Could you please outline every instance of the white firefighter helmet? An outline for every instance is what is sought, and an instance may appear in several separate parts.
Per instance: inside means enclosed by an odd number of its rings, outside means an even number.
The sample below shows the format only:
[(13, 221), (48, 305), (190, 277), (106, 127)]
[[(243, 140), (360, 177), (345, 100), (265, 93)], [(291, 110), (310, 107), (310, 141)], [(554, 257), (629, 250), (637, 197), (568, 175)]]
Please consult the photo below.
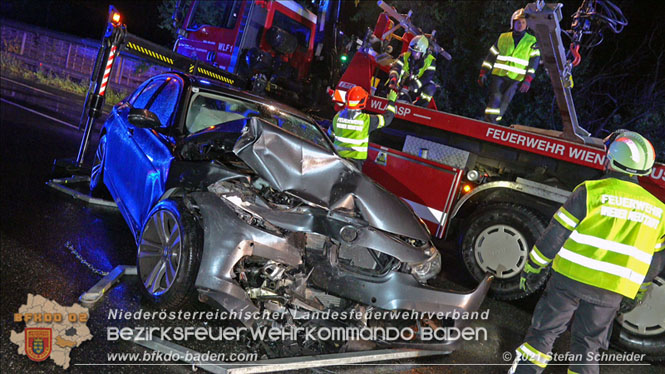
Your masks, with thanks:
[(429, 46), (429, 43), (427, 37), (423, 35), (419, 35), (417, 36), (416, 36), (410, 41), (409, 48), (412, 52), (413, 53), (418, 52), (422, 53), (426, 53)]
[(652, 144), (646, 138), (635, 132), (623, 130), (618, 130), (608, 136), (605, 140), (605, 144), (607, 151), (606, 159), (608, 168), (611, 170), (627, 174), (636, 175), (648, 175), (655, 161), (655, 151)]

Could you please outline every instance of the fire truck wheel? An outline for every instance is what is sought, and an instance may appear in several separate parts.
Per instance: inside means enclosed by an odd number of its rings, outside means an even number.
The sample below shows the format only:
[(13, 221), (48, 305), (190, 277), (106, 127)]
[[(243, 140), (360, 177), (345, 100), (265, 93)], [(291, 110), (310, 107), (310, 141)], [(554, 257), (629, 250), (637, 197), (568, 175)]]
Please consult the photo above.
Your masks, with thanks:
[(174, 198), (161, 201), (152, 209), (142, 230), (137, 253), (137, 267), (138, 275), (142, 285), (141, 290), (145, 299), (160, 308), (171, 309), (176, 309), (184, 306), (195, 300), (197, 294), (194, 283), (198, 272), (203, 246), (203, 230), (199, 224), (180, 198)]
[(660, 277), (655, 278), (653, 282), (652, 288), (646, 296), (644, 302), (631, 311), (620, 315), (616, 319), (613, 329), (611, 342), (613, 346), (621, 350), (645, 354), (645, 359), (652, 361), (665, 361), (665, 314), (661, 312), (665, 309), (665, 279), (663, 279), (663, 272)]
[[(465, 223), (466, 231), (461, 233), (460, 239), (461, 247), (461, 256), (470, 274), (479, 282), (487, 272), (495, 274), (495, 279), (492, 283), (491, 290), (494, 297), (501, 300), (513, 300), (522, 298), (529, 295), (519, 289), (520, 274), (527, 260), (530, 249), (543, 232), (545, 227), (543, 220), (538, 214), (523, 206), (510, 203), (496, 203), (479, 207), (469, 218)], [(538, 283), (538, 289), (544, 284), (548, 276), (548, 272), (543, 271)]]
[(100, 136), (99, 143), (94, 157), (91, 172), (89, 185), (90, 191), (92, 196), (101, 197), (105, 197), (104, 195), (108, 193), (103, 183), (103, 174), (105, 158), (106, 148), (106, 135), (104, 134)]

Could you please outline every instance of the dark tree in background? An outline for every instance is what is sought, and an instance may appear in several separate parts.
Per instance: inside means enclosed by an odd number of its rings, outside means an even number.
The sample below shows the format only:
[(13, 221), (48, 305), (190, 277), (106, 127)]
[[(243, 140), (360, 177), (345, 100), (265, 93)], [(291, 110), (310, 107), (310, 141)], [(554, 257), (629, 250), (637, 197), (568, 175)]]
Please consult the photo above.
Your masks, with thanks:
[[(641, 132), (653, 142), (660, 160), (665, 162), (665, 28), (661, 19), (665, 12), (664, 1), (613, 1), (621, 8), (629, 23), (621, 34), (614, 34), (608, 30), (604, 31), (604, 43), (590, 50), (583, 50), (582, 63), (573, 70), (574, 84), (573, 93), (580, 125), (597, 137), (604, 137), (613, 130), (625, 128)], [(440, 110), (474, 118), (481, 118), (485, 106), (486, 88), (480, 88), (476, 82), (483, 58), (501, 33), (509, 30), (511, 13), (529, 3), (524, 1), (481, 1), (475, 0), (459, 1), (447, 0), (443, 1), (388, 1), (402, 13), (413, 10), (412, 22), (426, 32), (437, 30), (437, 42), (452, 54), (453, 61), (438, 59), (437, 79), (442, 88), (437, 92), (436, 103)], [(549, 77), (541, 65), (530, 91), (526, 94), (516, 93), (503, 122), (560, 130), (561, 123)], [(361, 1), (349, 17), (353, 24), (373, 28), (380, 11), (375, 1)], [(569, 29), (572, 15), (582, 2), (578, 1), (564, 1), (562, 29)], [(564, 44), (568, 46), (568, 39), (563, 35)]]
[[(162, 0), (161, 3), (156, 3), (159, 13), (159, 22), (158, 27), (171, 33), (174, 39), (177, 37), (177, 31), (174, 25), (173, 16), (178, 0)], [(202, 24), (217, 24), (217, 21), (220, 17), (218, 4), (219, 0), (215, 1), (209, 0), (200, 1), (197, 5), (197, 19)], [(193, 0), (180, 0), (180, 13), (177, 17), (184, 18), (183, 9), (187, 9), (190, 7)]]

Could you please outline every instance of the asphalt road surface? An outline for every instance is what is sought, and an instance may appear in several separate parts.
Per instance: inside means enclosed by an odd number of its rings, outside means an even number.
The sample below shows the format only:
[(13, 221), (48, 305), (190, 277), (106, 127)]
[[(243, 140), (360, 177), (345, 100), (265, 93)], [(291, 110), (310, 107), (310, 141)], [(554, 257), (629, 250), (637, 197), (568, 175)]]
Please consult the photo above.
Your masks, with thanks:
[[(45, 373), (62, 371), (53, 361), (35, 362), (18, 353), (17, 346), (9, 341), (11, 331), (21, 332), (26, 325), (13, 321), (13, 316), (26, 301), (28, 294), (39, 294), (66, 307), (76, 303), (80, 295), (101, 279), (77, 260), (65, 247), (66, 242), (72, 243), (86, 260), (105, 272), (120, 264), (134, 265), (135, 261), (135, 244), (128, 228), (117, 210), (91, 206), (47, 187), (44, 182), (50, 180), (53, 160), (76, 157), (81, 135), (76, 126), (82, 100), (43, 88), (33, 89), (25, 82), (18, 84), (2, 78), (2, 99), (0, 104), (1, 200), (1, 239), (0, 368), (2, 373)], [(486, 339), (465, 342), (460, 349), (449, 355), (398, 361), (377, 365), (340, 366), (298, 371), (304, 373), (505, 373), (508, 369), (507, 357), (512, 356), (530, 323), (530, 314), (538, 297), (510, 303), (486, 299), (480, 310), (489, 310), (489, 319), (472, 322), (473, 327), (484, 328), (487, 332)], [(69, 373), (183, 373), (192, 371), (191, 365), (164, 361), (121, 363), (112, 361), (110, 354), (121, 353), (148, 354), (152, 352), (128, 341), (110, 341), (107, 336), (109, 327), (159, 326), (164, 327), (218, 325), (227, 322), (194, 320), (175, 321), (115, 320), (109, 318), (110, 311), (118, 309), (131, 312), (154, 310), (141, 301), (136, 276), (126, 276), (96, 305), (90, 309), (90, 319), (87, 324), (94, 338), (71, 350)], [(441, 244), (444, 255), (444, 277), (463, 287), (474, 287), (454, 253), (454, 245)], [(243, 351), (235, 341), (220, 342), (186, 342), (188, 346), (201, 352), (226, 353)], [(601, 373), (663, 373), (663, 366), (628, 366), (615, 363), (602, 367)], [(567, 331), (557, 342), (554, 351), (563, 354), (567, 352), (570, 335)], [(565, 361), (548, 366), (547, 373), (566, 373), (567, 367)], [(95, 148), (98, 134), (94, 132), (90, 147), (91, 153)], [(194, 310), (211, 310), (202, 304)]]

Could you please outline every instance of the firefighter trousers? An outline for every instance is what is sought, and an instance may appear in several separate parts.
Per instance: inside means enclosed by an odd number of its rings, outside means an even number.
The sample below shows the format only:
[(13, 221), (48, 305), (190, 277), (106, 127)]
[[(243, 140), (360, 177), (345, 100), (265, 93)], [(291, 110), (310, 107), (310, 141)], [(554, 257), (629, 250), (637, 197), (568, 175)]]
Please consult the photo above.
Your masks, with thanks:
[[(569, 373), (589, 374), (599, 372), (598, 361), (598, 349), (608, 349), (610, 330), (620, 304), (620, 298), (614, 298), (608, 299), (589, 297), (579, 294), (580, 287), (570, 287), (576, 283), (581, 284), (571, 280), (567, 282), (557, 282), (558, 277), (553, 276), (550, 280), (534, 311), (531, 325), (525, 337), (525, 341), (517, 350), (517, 357), (509, 373), (523, 374), (528, 373), (541, 373), (552, 358), (550, 354), (554, 343), (558, 336), (565, 331), (572, 318), (570, 351), (565, 357), (569, 363)], [(610, 292), (600, 289), (596, 289), (600, 292)], [(564, 362), (555, 362), (559, 364)]]
[(437, 87), (432, 81), (428, 83), (424, 84), (420, 91), (418, 98), (414, 104), (414, 105), (424, 107), (428, 105), (436, 91)]
[(498, 123), (504, 114), (515, 93), (520, 82), (506, 77), (491, 75), (487, 105), (485, 111), (485, 121), (493, 123)]
[[(424, 107), (428, 106), (437, 89), (436, 83), (431, 82), (424, 83), (420, 89), (408, 89), (408, 95), (400, 95), (399, 100), (411, 101), (414, 105)], [(404, 88), (410, 87), (407, 83)]]

